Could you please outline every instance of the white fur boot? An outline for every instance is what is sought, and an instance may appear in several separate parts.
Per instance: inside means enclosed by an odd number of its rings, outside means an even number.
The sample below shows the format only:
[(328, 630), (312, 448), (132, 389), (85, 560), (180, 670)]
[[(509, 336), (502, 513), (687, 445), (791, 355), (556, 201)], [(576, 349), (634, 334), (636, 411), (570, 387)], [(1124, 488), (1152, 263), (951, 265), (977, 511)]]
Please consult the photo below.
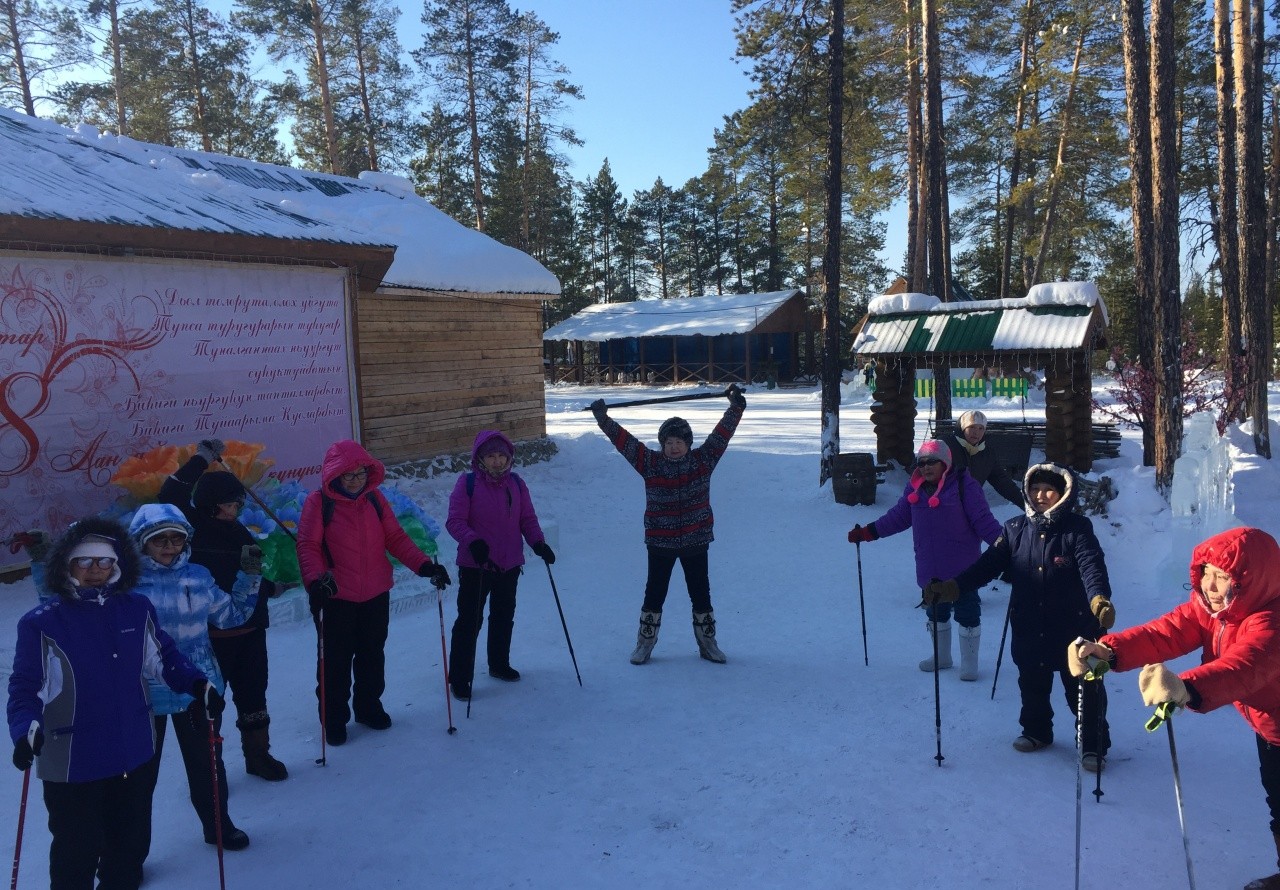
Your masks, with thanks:
[[(950, 620), (936, 624), (938, 662), (941, 669), (950, 669), (953, 665), (951, 641), (952, 635), (952, 625)], [(919, 667), (921, 671), (930, 672), (935, 671), (934, 658), (930, 657), (920, 662)], [(935, 626), (933, 622), (926, 622), (926, 629), (929, 635), (931, 649)]]

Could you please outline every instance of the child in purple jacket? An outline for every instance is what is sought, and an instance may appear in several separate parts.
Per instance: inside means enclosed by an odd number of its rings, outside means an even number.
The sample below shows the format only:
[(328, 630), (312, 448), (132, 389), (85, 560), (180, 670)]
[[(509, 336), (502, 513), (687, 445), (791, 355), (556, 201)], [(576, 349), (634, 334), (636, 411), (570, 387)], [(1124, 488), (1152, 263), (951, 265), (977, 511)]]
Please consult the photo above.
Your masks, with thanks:
[[(931, 438), (920, 445), (911, 479), (899, 501), (882, 516), (866, 526), (856, 525), (848, 534), (849, 543), (870, 542), (911, 528), (913, 533), (917, 582), (923, 593), (932, 580), (953, 578), (979, 558), (982, 541), (993, 545), (1002, 529), (992, 514), (980, 486), (967, 472), (951, 473), (952, 453), (943, 441)], [(980, 599), (976, 588), (961, 589), (953, 610), (960, 626), (961, 680), (977, 680), (980, 636)], [(937, 602), (928, 606), (927, 631), (937, 639), (937, 664), (932, 656), (920, 662), (922, 672), (952, 668), (951, 641), (952, 602)]]
[(472, 470), (460, 476), (451, 494), (446, 529), (458, 543), (458, 616), (452, 628), (449, 677), (454, 697), (467, 701), (471, 695), (477, 639), (483, 619), (484, 600), (489, 599), (489, 626), (487, 650), (490, 677), (509, 682), (519, 681), (521, 674), (510, 666), (510, 651), (514, 622), (517, 586), (524, 562), (524, 542), (550, 566), (556, 559), (540, 527), (526, 484), (511, 470), (515, 450), (510, 440), (500, 432), (487, 430), (479, 432), (473, 445)]

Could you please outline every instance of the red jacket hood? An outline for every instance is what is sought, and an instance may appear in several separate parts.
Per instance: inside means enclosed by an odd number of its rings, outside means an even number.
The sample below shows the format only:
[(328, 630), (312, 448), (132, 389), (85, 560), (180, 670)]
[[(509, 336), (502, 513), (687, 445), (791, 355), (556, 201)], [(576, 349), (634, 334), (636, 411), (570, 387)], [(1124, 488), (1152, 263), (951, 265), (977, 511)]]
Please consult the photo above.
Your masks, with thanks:
[(350, 440), (342, 440), (335, 443), (328, 449), (322, 464), (322, 483), (325, 490), (333, 491), (333, 484), (338, 477), (344, 473), (357, 471), (362, 466), (367, 468), (369, 473), (365, 488), (366, 491), (374, 489), (381, 485), (386, 476), (384, 464), (372, 457), (358, 442)]
[(1232, 582), (1232, 599), (1216, 617), (1236, 624), (1249, 615), (1277, 604), (1280, 599), (1280, 546), (1271, 535), (1259, 528), (1233, 528), (1210, 538), (1194, 547), (1189, 571), (1192, 588), (1191, 599), (1207, 610), (1208, 604), (1200, 588), (1204, 565), (1211, 564), (1230, 575)]

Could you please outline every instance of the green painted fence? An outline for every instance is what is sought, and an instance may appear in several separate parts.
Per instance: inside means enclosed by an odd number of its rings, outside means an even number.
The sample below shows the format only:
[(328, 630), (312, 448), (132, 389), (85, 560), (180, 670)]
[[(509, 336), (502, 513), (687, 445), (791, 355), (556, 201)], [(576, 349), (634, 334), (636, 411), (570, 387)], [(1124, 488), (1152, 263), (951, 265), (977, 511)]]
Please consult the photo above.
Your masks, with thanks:
[[(992, 396), (1011, 397), (1025, 397), (1027, 390), (1027, 381), (1023, 378), (1009, 378), (1001, 377), (987, 381), (969, 378), (952, 380), (952, 398), (972, 398)], [(931, 398), (936, 394), (935, 381), (931, 378), (918, 378), (915, 382), (915, 398)]]

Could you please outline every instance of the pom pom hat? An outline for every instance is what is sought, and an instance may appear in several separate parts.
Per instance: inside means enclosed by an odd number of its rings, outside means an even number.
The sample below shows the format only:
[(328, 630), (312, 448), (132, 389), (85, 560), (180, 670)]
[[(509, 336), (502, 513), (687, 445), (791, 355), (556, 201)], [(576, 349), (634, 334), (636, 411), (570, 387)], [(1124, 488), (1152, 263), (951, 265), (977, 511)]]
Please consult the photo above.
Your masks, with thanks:
[[(949, 448), (943, 441), (936, 439), (924, 440), (916, 454), (917, 461), (924, 460), (940, 460), (944, 469), (938, 481), (934, 494), (929, 497), (928, 504), (931, 508), (936, 508), (941, 503), (938, 494), (945, 484), (947, 474), (952, 466), (952, 456)], [(925, 480), (918, 467), (912, 474), (911, 483), (912, 492), (906, 497), (909, 503), (914, 504), (918, 502), (920, 498), (919, 489)]]

